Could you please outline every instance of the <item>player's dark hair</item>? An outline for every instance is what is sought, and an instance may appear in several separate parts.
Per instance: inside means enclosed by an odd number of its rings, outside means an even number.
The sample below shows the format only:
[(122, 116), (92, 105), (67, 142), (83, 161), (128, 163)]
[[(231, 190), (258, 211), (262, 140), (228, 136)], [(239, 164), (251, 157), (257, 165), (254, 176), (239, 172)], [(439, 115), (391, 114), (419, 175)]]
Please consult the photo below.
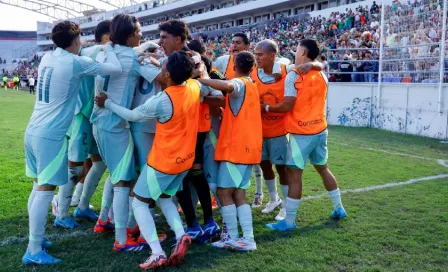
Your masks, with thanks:
[(65, 49), (72, 45), (73, 41), (80, 35), (81, 31), (81, 30), (78, 24), (67, 20), (59, 23), (53, 27), (52, 31), (51, 38), (55, 45), (60, 48)]
[(239, 33), (236, 33), (232, 36), (235, 37), (239, 37), (243, 39), (244, 44), (249, 45), (250, 43), (248, 38), (246, 34), (241, 32), (237, 32)]
[(109, 34), (110, 32), (111, 21), (109, 20), (104, 20), (98, 24), (95, 30), (95, 41), (98, 43), (102, 42), (101, 41), (102, 36), (106, 34)]
[(169, 20), (160, 24), (159, 27), (159, 31), (163, 31), (168, 33), (174, 36), (175, 37), (180, 37), (182, 42), (185, 42), (189, 37), (191, 38), (190, 32), (188, 26), (183, 21), (175, 19), (171, 20)]
[(113, 19), (110, 26), (110, 39), (114, 44), (125, 45), (129, 37), (130, 37), (136, 33), (138, 20), (135, 16), (131, 15), (123, 14), (117, 14)]
[(313, 61), (317, 58), (320, 53), (320, 48), (318, 44), (317, 40), (313, 39), (304, 39), (300, 41), (299, 40), (299, 45), (303, 47), (307, 50), (307, 57)]
[(180, 85), (181, 84), (192, 76), (192, 73), (195, 67), (195, 63), (192, 57), (187, 53), (183, 51), (177, 51), (170, 55), (167, 62), (167, 66), (166, 66), (171, 78), (176, 85)]
[(251, 71), (255, 64), (255, 58), (253, 54), (247, 51), (243, 51), (243, 52), (238, 53), (235, 58), (235, 66), (238, 71), (242, 73), (247, 74)]
[(205, 45), (200, 42), (201, 41), (195, 40), (193, 40), (188, 43), (188, 47), (189, 49), (198, 53), (202, 55), (205, 51), (206, 50)]

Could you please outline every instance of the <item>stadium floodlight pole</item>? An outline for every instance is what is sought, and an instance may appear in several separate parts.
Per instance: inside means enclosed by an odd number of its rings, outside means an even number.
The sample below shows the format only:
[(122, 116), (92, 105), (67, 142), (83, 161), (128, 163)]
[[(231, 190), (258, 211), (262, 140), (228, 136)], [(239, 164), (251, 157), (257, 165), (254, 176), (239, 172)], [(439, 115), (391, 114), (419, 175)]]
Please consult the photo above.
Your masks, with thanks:
[(385, 34), (384, 36), (385, 14), (385, 5), (384, 0), (382, 0), (381, 5), (381, 21), (380, 42), (380, 52), (378, 77), (377, 96), (377, 111), (381, 106), (381, 98), (382, 80), (383, 64), (384, 44)]
[(442, 104), (443, 90), (443, 85), (445, 69), (444, 60), (445, 62), (445, 49), (446, 43), (445, 45), (446, 35), (446, 31), (447, 9), (447, 0), (444, 0), (443, 3), (442, 31), (442, 35), (440, 43), (440, 62), (439, 68), (440, 66), (439, 84), (438, 97), (438, 109), (439, 115), (443, 114)]

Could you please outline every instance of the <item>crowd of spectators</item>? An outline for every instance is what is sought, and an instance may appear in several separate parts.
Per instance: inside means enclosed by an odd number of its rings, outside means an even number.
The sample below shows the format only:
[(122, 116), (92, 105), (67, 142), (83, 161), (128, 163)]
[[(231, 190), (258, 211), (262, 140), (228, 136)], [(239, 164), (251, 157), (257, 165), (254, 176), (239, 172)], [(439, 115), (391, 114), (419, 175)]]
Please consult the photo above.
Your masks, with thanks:
[[(378, 81), (380, 36), (380, 23), (382, 7), (374, 2), (371, 6), (359, 6), (353, 10), (348, 8), (345, 12), (333, 12), (327, 18), (320, 16), (303, 18), (293, 17), (288, 17), (243, 27), (230, 31), (223, 30), (220, 34), (208, 35), (204, 32), (200, 34), (200, 38), (207, 44), (207, 55), (215, 58), (227, 53), (231, 42), (232, 32), (239, 31), (245, 32), (251, 41), (251, 49), (259, 41), (265, 39), (274, 39), (279, 45), (280, 55), (293, 61), (295, 49), (300, 38), (314, 38), (319, 41), (322, 49), (321, 61), (328, 64), (325, 71), (329, 73), (329, 81), (373, 82)], [(442, 35), (442, 16), (441, 9), (443, 0), (395, 0), (391, 5), (385, 7), (384, 50), (383, 81), (426, 82), (433, 82), (438, 75), (440, 51), (438, 43)], [(416, 47), (397, 48), (395, 47), (411, 45)]]

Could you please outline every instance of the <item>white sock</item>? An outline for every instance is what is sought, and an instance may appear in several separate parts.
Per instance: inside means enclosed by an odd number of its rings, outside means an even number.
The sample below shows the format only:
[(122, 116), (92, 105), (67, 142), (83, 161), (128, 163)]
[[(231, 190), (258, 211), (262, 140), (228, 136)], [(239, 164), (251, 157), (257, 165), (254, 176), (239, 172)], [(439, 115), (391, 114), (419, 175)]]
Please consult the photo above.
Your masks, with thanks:
[[(82, 210), (85, 210), (89, 208), (89, 204), (92, 197), (95, 192), (98, 185), (101, 179), (101, 178), (107, 167), (103, 161), (99, 161), (97, 162), (93, 162), (91, 168), (87, 174), (85, 178), (84, 184), (84, 188), (81, 195), (79, 205), (78, 207)], [(76, 186), (78, 187), (80, 183)]]
[(113, 199), (113, 185), (110, 180), (110, 175), (106, 180), (103, 189), (102, 201), (101, 205), (101, 209), (99, 217), (103, 222), (107, 222), (109, 215), (109, 211), (112, 205)]
[(42, 242), (45, 235), (45, 230), (47, 221), (48, 211), (50, 205), (54, 195), (54, 191), (36, 191), (33, 202), (30, 209), (29, 224), (29, 232), (30, 230), (29, 239), (28, 250), (30, 251), (31, 255), (35, 255), (42, 251)]
[(128, 221), (129, 205), (129, 197), (130, 187), (114, 187), (113, 189), (114, 193), (113, 198), (113, 207), (115, 218), (115, 238), (118, 244), (122, 244), (126, 243), (127, 234), (126, 231), (126, 225)]
[(256, 191), (255, 193), (259, 194), (263, 194), (262, 187), (262, 171), (260, 165), (254, 165), (253, 167), (253, 171), (255, 179), (256, 185)]
[(269, 193), (270, 199), (270, 201), (273, 202), (277, 201), (278, 196), (276, 182), (276, 178), (273, 179), (267, 180), (265, 180), (265, 182)]
[[(114, 215), (113, 209), (111, 208), (107, 209), (109, 210), (108, 215), (109, 220), (110, 218), (110, 223), (115, 224)], [(113, 202), (112, 200), (112, 204), (113, 206)]]
[(134, 197), (129, 196), (129, 214), (127, 224), (127, 228), (132, 229), (134, 229), (136, 226), (137, 225), (136, 218), (135, 218), (132, 204), (134, 200)]
[(237, 209), (238, 219), (243, 232), (243, 237), (248, 238), (254, 238), (253, 229), (252, 210), (248, 204), (240, 205)]
[(33, 201), (35, 197), (35, 195), (37, 191), (38, 186), (37, 182), (33, 182), (33, 186), (32, 190), (28, 199), (27, 207), (28, 215), (30, 215), (30, 212)]
[(230, 239), (235, 239), (239, 238), (238, 232), (237, 217), (237, 210), (235, 204), (224, 206), (221, 209), (222, 218), (227, 228), (227, 234), (232, 238)]
[(300, 201), (300, 199), (293, 199), (288, 197), (285, 205), (286, 215), (285, 219), (286, 223), (290, 226), (295, 222), (297, 212), (299, 207)]
[(172, 230), (175, 232), (176, 238), (177, 239), (178, 239), (185, 234), (184, 227), (183, 229), (182, 221), (180, 217), (176, 207), (171, 199), (172, 198), (159, 198), (159, 202), (158, 202), (167, 222)]
[(83, 193), (84, 183), (82, 183), (78, 182), (75, 187), (75, 189), (72, 199), (76, 199), (80, 200), (82, 193)]
[(336, 189), (332, 191), (329, 191), (328, 193), (334, 206), (334, 209), (338, 208), (342, 206), (341, 197), (340, 191), (339, 188)]
[(59, 219), (63, 220), (64, 219), (68, 217), (69, 217), (69, 209), (72, 197), (74, 187), (78, 181), (83, 168), (83, 166), (77, 166), (75, 167), (70, 167), (68, 168), (69, 178), (67, 183), (59, 187), (59, 194), (58, 192), (59, 199), (58, 203)]
[(153, 254), (158, 254), (163, 252), (158, 237), (156, 228), (153, 217), (150, 211), (148, 204), (141, 201), (135, 198), (132, 203), (133, 212), (134, 212), (136, 220), (139, 226), (141, 234), (150, 246)]

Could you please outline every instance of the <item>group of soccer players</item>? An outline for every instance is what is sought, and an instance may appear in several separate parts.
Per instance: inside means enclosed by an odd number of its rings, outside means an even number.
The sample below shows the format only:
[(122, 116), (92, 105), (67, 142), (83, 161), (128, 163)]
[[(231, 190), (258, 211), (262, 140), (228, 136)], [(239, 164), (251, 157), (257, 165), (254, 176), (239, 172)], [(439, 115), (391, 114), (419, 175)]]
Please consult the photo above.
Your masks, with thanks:
[[(95, 32), (96, 46), (81, 48), (79, 25), (69, 21), (60, 22), (52, 29), (52, 39), (58, 49), (45, 55), (40, 63), (35, 108), (25, 133), (26, 175), (35, 180), (28, 202), (29, 226), (29, 245), (22, 260), (24, 264), (53, 264), (61, 261), (45, 252), (53, 244), (45, 238), (48, 209), (53, 199), (54, 226), (72, 229), (78, 225), (74, 218), (97, 222), (93, 230), (98, 233), (115, 232), (114, 251), (138, 251), (151, 248), (151, 256), (139, 266), (144, 269), (179, 265), (184, 259), (191, 242), (205, 243), (214, 240), (212, 247), (246, 251), (256, 250), (253, 228), (252, 211), (246, 196), (253, 170), (257, 188), (252, 207), (262, 206), (262, 175), (269, 192), (269, 201), (262, 212), (270, 213), (282, 205), (274, 223), (265, 226), (270, 229), (284, 231), (293, 229), (302, 194), (302, 174), (308, 159), (320, 175), (334, 205), (331, 218), (346, 217), (335, 178), (327, 166), (327, 126), (325, 109), (327, 88), (327, 79), (321, 71), (322, 66), (316, 59), (320, 52), (316, 40), (300, 40), (294, 65), (286, 65), (278, 56), (278, 46), (273, 40), (263, 40), (256, 45), (253, 53), (249, 53), (250, 43), (245, 34), (235, 33), (228, 55), (220, 57), (213, 63), (204, 56), (204, 49), (198, 41), (192, 41), (186, 24), (178, 19), (161, 23), (159, 44), (147, 43), (140, 44), (142, 34), (138, 20), (134, 16), (121, 14), (99, 24)], [(169, 257), (160, 246), (167, 236), (157, 232), (155, 206), (160, 208), (175, 237), (175, 246)], [(100, 215), (96, 215), (89, 203), (107, 167), (109, 174), (104, 186)], [(213, 217), (211, 192), (217, 199), (222, 220), (221, 229)], [(198, 223), (196, 206), (199, 199), (203, 215), (203, 225)], [(283, 200), (278, 196), (274, 164), (278, 174)], [(68, 214), (70, 206), (77, 206), (72, 217)], [(179, 213), (180, 208), (184, 214), (185, 227)], [(55, 187), (59, 187), (58, 195), (54, 196)], [(239, 236), (238, 221), (243, 235)]]

